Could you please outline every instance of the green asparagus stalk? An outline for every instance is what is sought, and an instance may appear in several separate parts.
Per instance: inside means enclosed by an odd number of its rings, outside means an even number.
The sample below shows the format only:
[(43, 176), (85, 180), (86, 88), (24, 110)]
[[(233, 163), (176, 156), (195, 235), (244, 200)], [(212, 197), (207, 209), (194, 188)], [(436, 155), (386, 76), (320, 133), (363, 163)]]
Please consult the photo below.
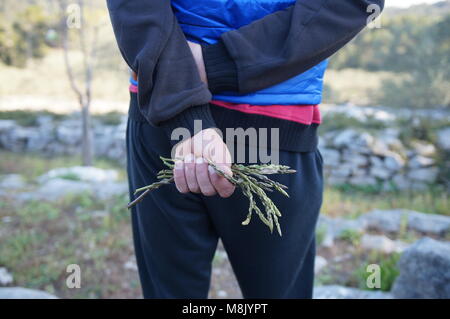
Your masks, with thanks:
[[(269, 229), (272, 234), (274, 227), (275, 227), (279, 235), (282, 235), (279, 219), (282, 216), (280, 211), (268, 196), (266, 192), (278, 191), (285, 196), (289, 197), (286, 186), (269, 178), (267, 175), (278, 174), (289, 174), (297, 172), (287, 166), (270, 164), (260, 165), (249, 165), (233, 164), (231, 168), (233, 176), (226, 175), (213, 161), (208, 161), (209, 165), (214, 169), (216, 173), (225, 178), (241, 190), (245, 196), (249, 199), (249, 207), (247, 216), (241, 225), (248, 225), (254, 213)], [(127, 207), (130, 208), (142, 201), (149, 192), (162, 186), (170, 184), (174, 182), (173, 172), (174, 164), (174, 160), (168, 158), (160, 157), (164, 164), (168, 169), (161, 170), (157, 175), (158, 181), (152, 184), (136, 189), (135, 194), (141, 193), (136, 199), (129, 203)], [(258, 197), (264, 209), (264, 213), (256, 202)]]

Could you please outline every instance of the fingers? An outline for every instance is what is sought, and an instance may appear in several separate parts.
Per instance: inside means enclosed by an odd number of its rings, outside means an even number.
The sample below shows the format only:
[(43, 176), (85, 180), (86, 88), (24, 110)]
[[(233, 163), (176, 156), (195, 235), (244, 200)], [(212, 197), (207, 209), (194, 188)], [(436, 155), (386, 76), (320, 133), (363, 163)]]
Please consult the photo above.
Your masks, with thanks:
[(199, 185), (197, 181), (196, 173), (196, 169), (195, 156), (192, 154), (190, 154), (185, 157), (184, 164), (184, 172), (186, 180), (189, 190), (190, 191), (194, 193), (200, 193), (200, 189)]
[[(226, 198), (230, 197), (233, 193), (235, 189), (235, 186), (231, 183), (224, 177), (217, 174), (213, 167), (209, 166), (208, 167), (208, 168), (210, 180), (212, 184), (217, 192), (222, 198)], [(218, 168), (223, 171), (226, 175), (232, 176), (232, 173), (230, 168), (228, 165), (224, 165), (218, 164)]]
[(196, 172), (197, 181), (200, 188), (201, 193), (206, 196), (212, 196), (216, 194), (216, 190), (212, 184), (209, 177), (208, 168), (208, 163), (204, 161), (203, 157), (198, 157), (196, 160), (195, 170)]
[(175, 162), (174, 173), (174, 180), (177, 190), (181, 193), (188, 193), (189, 191), (184, 171), (184, 165), (183, 161), (180, 160)]
[[(184, 194), (189, 192), (196, 193), (200, 193), (206, 196), (212, 196), (218, 194), (223, 198), (231, 197), (236, 187), (225, 178), (216, 173), (216, 171), (201, 157), (196, 159), (192, 154), (185, 157), (184, 162), (180, 160), (175, 162), (174, 173), (174, 179), (176, 187), (179, 192)], [(226, 174), (232, 176), (231, 168), (227, 165), (218, 164), (218, 167)]]

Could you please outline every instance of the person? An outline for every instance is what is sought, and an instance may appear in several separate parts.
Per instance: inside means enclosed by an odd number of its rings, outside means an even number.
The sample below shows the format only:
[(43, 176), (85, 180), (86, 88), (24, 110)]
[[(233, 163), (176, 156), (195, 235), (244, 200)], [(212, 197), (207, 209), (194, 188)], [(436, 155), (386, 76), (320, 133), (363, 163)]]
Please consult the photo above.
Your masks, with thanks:
[[(130, 86), (131, 96), (127, 134), (127, 167), (131, 200), (135, 189), (154, 182), (158, 171), (165, 168), (158, 156), (170, 156), (174, 147), (177, 160), (174, 168), (175, 184), (155, 190), (131, 210), (134, 246), (144, 298), (206, 298), (209, 290), (212, 260), (220, 237), (229, 258), (243, 295), (247, 298), (312, 298), (314, 276), (315, 228), (322, 201), (323, 184), (321, 155), (318, 149), (317, 130), (321, 121), (318, 105), (321, 101), (322, 85), (327, 59), (357, 35), (384, 7), (384, 0), (253, 0), (170, 0), (152, 1), (130, 0), (107, 0), (108, 8), (118, 46), (125, 61), (135, 74)], [(206, 160), (215, 161), (227, 174), (231, 174), (230, 165), (237, 158), (227, 147), (229, 137), (220, 135), (228, 129), (267, 129), (271, 152), (277, 152), (280, 163), (297, 170), (297, 174), (275, 176), (275, 180), (288, 186), (289, 199), (275, 192), (269, 195), (284, 215), (280, 220), (283, 236), (272, 234), (255, 218), (248, 226), (240, 226), (248, 211), (248, 200), (228, 180), (209, 169)], [(187, 129), (191, 135), (181, 141), (173, 140), (171, 135), (177, 127)], [(246, 139), (233, 142), (243, 144), (247, 156), (254, 146)], [(195, 130), (195, 120), (201, 121), (202, 131)]]

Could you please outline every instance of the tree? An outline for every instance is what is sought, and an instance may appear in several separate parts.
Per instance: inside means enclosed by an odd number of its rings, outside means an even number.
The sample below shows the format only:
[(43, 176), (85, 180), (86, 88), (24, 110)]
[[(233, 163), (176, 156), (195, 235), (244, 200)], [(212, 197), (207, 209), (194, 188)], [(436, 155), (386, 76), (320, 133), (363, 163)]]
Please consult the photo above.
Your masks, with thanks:
[[(90, 109), (92, 98), (92, 84), (94, 73), (94, 65), (96, 60), (98, 31), (99, 26), (93, 26), (91, 41), (88, 38), (88, 28), (85, 16), (85, 5), (83, 0), (79, 0), (75, 3), (69, 5), (66, 0), (59, 0), (62, 17), (61, 22), (62, 46), (67, 76), (71, 87), (77, 97), (81, 108), (82, 120), (82, 155), (83, 165), (90, 166), (93, 162), (93, 148)], [(79, 41), (79, 48), (82, 55), (81, 77), (81, 81), (77, 81), (71, 61), (69, 53), (69, 45), (71, 36)]]

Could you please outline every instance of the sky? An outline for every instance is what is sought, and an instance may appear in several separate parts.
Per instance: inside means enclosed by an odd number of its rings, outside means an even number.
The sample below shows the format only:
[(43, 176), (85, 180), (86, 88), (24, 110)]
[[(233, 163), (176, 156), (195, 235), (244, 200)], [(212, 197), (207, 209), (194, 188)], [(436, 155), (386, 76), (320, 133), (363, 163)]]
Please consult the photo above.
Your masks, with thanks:
[(438, 2), (441, 0), (386, 0), (385, 2), (386, 6), (395, 7), (409, 7), (409, 6), (423, 3), (427, 3), (431, 4), (432, 3)]

